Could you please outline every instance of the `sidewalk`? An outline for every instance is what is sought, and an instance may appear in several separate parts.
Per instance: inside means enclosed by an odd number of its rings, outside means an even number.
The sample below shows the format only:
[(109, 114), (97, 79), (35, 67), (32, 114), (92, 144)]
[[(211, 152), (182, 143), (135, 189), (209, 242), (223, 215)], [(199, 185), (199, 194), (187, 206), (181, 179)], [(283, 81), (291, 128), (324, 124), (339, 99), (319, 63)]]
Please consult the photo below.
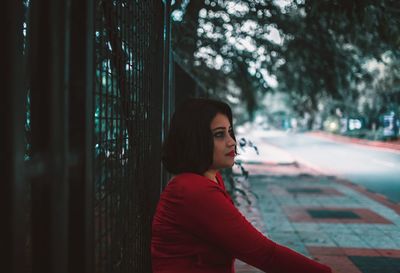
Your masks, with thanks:
[[(332, 267), (336, 273), (400, 273), (400, 206), (390, 202), (381, 196), (352, 183), (332, 176), (325, 176), (308, 167), (298, 163), (287, 153), (267, 144), (258, 148), (262, 152), (268, 151), (267, 156), (257, 156), (253, 154), (244, 153), (241, 157), (244, 166), (249, 173), (249, 178), (244, 182), (242, 187), (249, 193), (253, 205), (248, 205), (245, 199), (240, 195), (236, 196), (241, 211), (258, 229), (271, 239)], [(260, 271), (240, 261), (236, 261), (236, 273), (256, 273)], [(254, 192), (259, 199), (255, 198), (250, 191)]]

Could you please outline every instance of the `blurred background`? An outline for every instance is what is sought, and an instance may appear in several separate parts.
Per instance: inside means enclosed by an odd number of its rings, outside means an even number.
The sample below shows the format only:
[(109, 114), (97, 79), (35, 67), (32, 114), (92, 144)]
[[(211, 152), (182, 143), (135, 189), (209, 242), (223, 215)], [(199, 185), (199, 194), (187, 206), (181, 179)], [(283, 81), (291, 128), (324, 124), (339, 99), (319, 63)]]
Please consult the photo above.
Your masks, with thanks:
[[(157, 0), (145, 1), (121, 0), (4, 0), (0, 12), (1, 24), (4, 28), (0, 53), (5, 69), (1, 76), (2, 85), (0, 150), (2, 181), (0, 191), (1, 211), (4, 216), (0, 234), (3, 272), (108, 272), (151, 272), (150, 244), (152, 216), (160, 195), (170, 177), (161, 164), (161, 147), (176, 105), (189, 97), (207, 97), (227, 101), (233, 109), (239, 152), (234, 168), (223, 173), (238, 208), (261, 230), (273, 239), (307, 255), (323, 260), (340, 272), (372, 273), (371, 268), (379, 267), (380, 273), (395, 273), (400, 266), (400, 140), (400, 5), (398, 1), (300, 0)], [(321, 213), (305, 212), (301, 220), (290, 214), (305, 205), (326, 208)], [(257, 272), (255, 268), (239, 267), (237, 272)], [(327, 228), (316, 242), (312, 235)], [(292, 204), (296, 209), (284, 208)]]
[(172, 15), (174, 57), (195, 80), (202, 92), (213, 94), (227, 100), (236, 107), (238, 125), (247, 120), (255, 121), (266, 128), (272, 127), (287, 130), (301, 131), (317, 129), (369, 139), (397, 139), (399, 124), (399, 18), (398, 4), (394, 1), (373, 2), (369, 1), (277, 1), (195, 1), (176, 1)]
[[(173, 59), (176, 64), (175, 75), (181, 72), (190, 76), (186, 82), (175, 78), (175, 90), (180, 98), (191, 92), (198, 96), (210, 96), (226, 101), (233, 107), (236, 132), (240, 149), (233, 171), (230, 187), (239, 208), (264, 234), (276, 241), (332, 266), (335, 272), (371, 273), (376, 272), (396, 273), (400, 267), (399, 215), (400, 191), (400, 84), (400, 5), (394, 1), (310, 1), (306, 0), (198, 1), (182, 1), (174, 1), (171, 14)], [(236, 264), (238, 272), (261, 272), (240, 262)]]
[[(292, 153), (317, 168), (335, 174), (341, 174), (385, 195), (396, 202), (400, 202), (400, 157), (394, 152), (399, 150), (400, 110), (400, 49), (399, 4), (394, 1), (301, 1), (272, 0), (272, 1), (175, 1), (172, 12), (172, 43), (174, 59), (195, 82), (197, 94), (213, 96), (227, 101), (233, 106), (236, 126), (246, 135), (256, 130), (264, 131), (266, 141)], [(362, 149), (349, 143), (363, 144), (375, 147), (392, 148), (388, 153)], [(322, 140), (316, 136), (331, 140)]]

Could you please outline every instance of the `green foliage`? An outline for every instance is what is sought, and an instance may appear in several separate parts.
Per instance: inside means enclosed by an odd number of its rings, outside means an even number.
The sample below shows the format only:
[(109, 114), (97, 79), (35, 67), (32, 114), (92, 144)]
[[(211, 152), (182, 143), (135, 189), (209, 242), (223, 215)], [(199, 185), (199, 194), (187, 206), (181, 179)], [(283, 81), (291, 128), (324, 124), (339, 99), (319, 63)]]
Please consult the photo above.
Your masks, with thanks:
[[(273, 59), (265, 60), (265, 54), (266, 48), (277, 49), (278, 46), (269, 41), (264, 35), (266, 30), (258, 28), (255, 18), (260, 20), (263, 24), (267, 25), (266, 17), (259, 16), (261, 4), (256, 1), (242, 1), (241, 5), (249, 10), (245, 12), (229, 13), (230, 8), (229, 1), (206, 1), (202, 3), (198, 1), (191, 1), (189, 5), (183, 22), (175, 22), (173, 29), (173, 47), (177, 58), (181, 59), (194, 78), (204, 86), (209, 94), (219, 96), (229, 94), (227, 87), (229, 79), (241, 90), (240, 94), (233, 94), (246, 104), (248, 110), (252, 114), (257, 108), (257, 102), (260, 98), (259, 94), (269, 90), (269, 86), (261, 75), (260, 68), (265, 68), (273, 64)], [(248, 44), (258, 51), (252, 51), (237, 42), (232, 43), (232, 38)], [(262, 59), (261, 65), (258, 69), (248, 70), (258, 59)], [(250, 31), (245, 30), (245, 25), (250, 25)], [(219, 60), (223, 60), (219, 66), (214, 64)], [(270, 9), (275, 8), (272, 4)]]
[[(375, 95), (386, 97), (389, 89), (393, 94), (395, 107), (399, 105), (398, 92), (398, 66), (400, 39), (400, 5), (398, 1), (390, 0), (379, 1), (367, 0), (322, 0), (318, 1), (304, 0), (296, 0), (283, 7), (278, 5), (279, 1), (253, 0), (231, 1), (191, 1), (188, 5), (182, 21), (173, 22), (173, 47), (176, 55), (209, 94), (223, 97), (234, 96), (239, 98), (246, 106), (249, 112), (254, 112), (258, 107), (258, 102), (265, 92), (281, 91), (290, 95), (292, 108), (299, 114), (316, 115), (322, 103), (326, 112), (336, 108), (345, 113), (359, 112), (357, 104), (365, 94), (365, 89), (370, 87)], [(371, 60), (395, 68), (377, 85), (375, 75), (364, 65)], [(230, 92), (227, 87), (229, 80), (233, 82), (239, 93)], [(279, 83), (277, 85), (272, 84), (265, 75), (265, 71)], [(393, 79), (388, 84), (384, 84), (386, 77)], [(385, 61), (384, 55), (391, 55), (389, 62)], [(179, 9), (181, 2), (178, 1), (174, 8)], [(275, 40), (271, 38), (275, 32)], [(383, 89), (376, 93), (375, 89)], [(383, 102), (388, 100), (382, 97)]]

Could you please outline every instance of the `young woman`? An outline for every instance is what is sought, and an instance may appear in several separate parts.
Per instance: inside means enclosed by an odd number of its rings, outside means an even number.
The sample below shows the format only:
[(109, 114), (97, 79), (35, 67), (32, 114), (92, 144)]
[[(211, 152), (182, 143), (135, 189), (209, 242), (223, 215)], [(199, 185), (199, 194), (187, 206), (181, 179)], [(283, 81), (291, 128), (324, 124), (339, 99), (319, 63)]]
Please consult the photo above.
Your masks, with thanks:
[(165, 168), (174, 175), (161, 195), (153, 220), (151, 249), (153, 273), (234, 273), (234, 259), (237, 258), (265, 272), (274, 273), (330, 273), (331, 269), (288, 248), (271, 241), (251, 225), (236, 208), (225, 190), (224, 182), (219, 172), (220, 169), (232, 167), (236, 153), (236, 141), (232, 126), (232, 115), (230, 107), (225, 103), (208, 99), (188, 99), (177, 109), (171, 121), (169, 133), (164, 143), (162, 159)]

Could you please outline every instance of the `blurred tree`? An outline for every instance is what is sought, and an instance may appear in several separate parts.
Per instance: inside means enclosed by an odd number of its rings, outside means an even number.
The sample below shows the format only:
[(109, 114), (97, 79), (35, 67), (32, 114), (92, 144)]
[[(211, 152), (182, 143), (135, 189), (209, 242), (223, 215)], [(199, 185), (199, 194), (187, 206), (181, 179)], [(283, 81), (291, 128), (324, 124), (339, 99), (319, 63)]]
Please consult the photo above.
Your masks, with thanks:
[[(185, 15), (174, 21), (173, 46), (177, 58), (182, 59), (187, 69), (204, 88), (208, 94), (221, 97), (236, 97), (245, 104), (251, 119), (253, 112), (257, 109), (260, 98), (265, 92), (278, 91), (288, 93), (291, 99), (290, 104), (298, 114), (309, 116), (311, 128), (315, 114), (323, 109), (331, 112), (333, 106), (346, 114), (355, 112), (354, 102), (360, 99), (362, 87), (370, 84), (374, 77), (365, 67), (365, 63), (373, 59), (383, 62), (382, 56), (387, 52), (391, 52), (392, 58), (397, 60), (399, 56), (400, 34), (400, 6), (398, 1), (390, 0), (379, 1), (367, 0), (322, 0), (318, 1), (304, 0), (283, 1), (267, 0), (219, 0), (191, 1), (183, 0), (176, 3), (174, 12), (179, 11)], [(241, 92), (233, 94), (227, 86), (230, 81)], [(333, 101), (335, 106), (325, 105)]]
[(362, 114), (366, 116), (370, 120), (369, 127), (372, 127), (372, 123), (378, 124), (379, 116), (387, 112), (392, 111), (399, 115), (400, 113), (400, 60), (394, 56), (391, 52), (383, 55), (383, 63), (381, 62), (374, 65), (370, 73), (374, 75), (373, 80), (371, 81), (360, 91), (362, 98), (359, 102), (359, 106)]
[[(243, 1), (236, 4), (232, 1), (205, 1), (202, 6), (196, 1), (190, 1), (186, 9), (186, 14), (174, 23), (173, 47), (175, 52), (175, 57), (181, 60), (193, 76), (206, 90), (208, 94), (218, 97), (225, 97), (231, 95), (239, 98), (241, 102), (245, 103), (249, 113), (249, 118), (252, 119), (252, 115), (257, 108), (257, 102), (261, 94), (270, 88), (263, 77), (260, 71), (273, 64), (272, 59), (266, 60), (266, 48), (276, 49), (280, 46), (271, 43), (265, 36), (266, 31), (260, 25), (268, 25), (269, 19), (261, 13), (276, 9), (271, 3), (262, 5), (256, 1)], [(242, 91), (238, 94), (230, 93), (228, 86), (229, 82)], [(193, 13), (194, 7), (200, 8), (197, 13)], [(176, 2), (178, 8), (184, 4)]]

